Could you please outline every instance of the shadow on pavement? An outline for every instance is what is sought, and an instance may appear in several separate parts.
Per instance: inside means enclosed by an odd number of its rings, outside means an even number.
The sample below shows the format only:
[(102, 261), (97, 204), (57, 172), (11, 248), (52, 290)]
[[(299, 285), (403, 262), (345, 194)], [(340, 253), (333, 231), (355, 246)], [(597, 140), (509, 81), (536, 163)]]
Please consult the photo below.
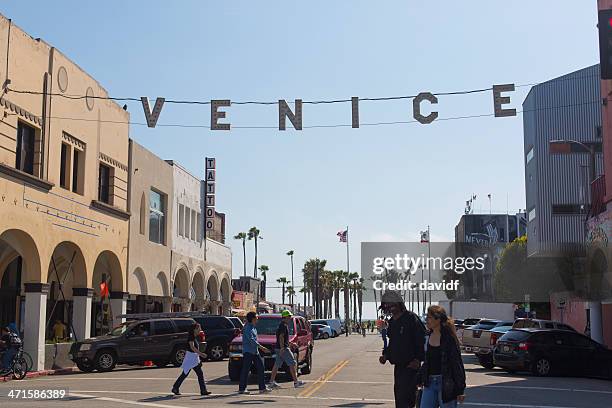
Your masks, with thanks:
[(362, 407), (380, 405), (384, 405), (384, 403), (380, 402), (352, 402), (354, 403), (350, 403), (335, 405), (330, 406), (333, 407), (337, 407), (354, 408), (358, 408)]
[(276, 403), (277, 401), (269, 399), (246, 399), (248, 400), (243, 400), (228, 402), (228, 404), (237, 405), (258, 405)]

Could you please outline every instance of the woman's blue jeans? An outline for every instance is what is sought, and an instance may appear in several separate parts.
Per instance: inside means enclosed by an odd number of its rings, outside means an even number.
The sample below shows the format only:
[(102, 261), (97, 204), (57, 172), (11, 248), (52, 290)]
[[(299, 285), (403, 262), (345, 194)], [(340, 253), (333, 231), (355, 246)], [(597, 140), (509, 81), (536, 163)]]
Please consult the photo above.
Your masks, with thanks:
[(429, 376), (429, 386), (423, 388), (422, 393), (421, 399), (420, 408), (457, 408), (457, 401), (455, 400), (444, 403), (442, 401), (442, 376), (440, 375)]

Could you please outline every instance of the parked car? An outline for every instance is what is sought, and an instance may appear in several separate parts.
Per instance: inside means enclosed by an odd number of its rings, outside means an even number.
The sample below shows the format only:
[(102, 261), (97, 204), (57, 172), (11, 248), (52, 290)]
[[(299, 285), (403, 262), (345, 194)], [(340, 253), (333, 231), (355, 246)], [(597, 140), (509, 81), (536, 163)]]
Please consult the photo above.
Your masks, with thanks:
[(229, 345), (235, 337), (241, 334), (241, 329), (236, 328), (232, 322), (228, 317), (216, 315), (206, 315), (205, 314), (192, 316), (192, 318), (200, 324), (206, 337), (207, 346), (205, 352), (210, 360), (215, 361), (220, 361), (228, 355)]
[(520, 318), (516, 319), (513, 325), (513, 328), (531, 328), (554, 329), (566, 330), (570, 331), (577, 332), (574, 328), (566, 324), (560, 322), (549, 320), (536, 319), (530, 318)]
[(484, 353), (490, 349), (490, 339), (488, 331), (489, 331), (497, 327), (512, 327), (514, 321), (504, 321), (492, 319), (481, 319), (478, 323), (463, 330), (461, 345), (462, 343), (462, 348), (465, 352), (477, 354), (482, 347)]
[(227, 356), (229, 345), (234, 338), (240, 334), (241, 330), (236, 328), (228, 317), (217, 315), (208, 315), (201, 312), (170, 312), (168, 313), (148, 313), (121, 315), (120, 317), (137, 320), (156, 318), (176, 318), (180, 317), (191, 318), (198, 322), (201, 326), (206, 338), (207, 346), (204, 351), (210, 360), (215, 361), (221, 360)]
[[(101, 372), (110, 371), (118, 364), (134, 364), (152, 360), (156, 366), (166, 366), (169, 362), (176, 366), (181, 365), (188, 347), (188, 332), (196, 322), (190, 318), (162, 318), (160, 319), (146, 319), (126, 322), (118, 326), (106, 335), (86, 339), (73, 343), (70, 350), (69, 357), (81, 371), (90, 372), (96, 369)], [(205, 343), (202, 347), (206, 347)]]
[[(468, 318), (464, 319), (459, 319), (455, 320), (455, 325), (457, 336), (459, 340), (460, 344), (462, 342), (463, 330), (466, 328), (476, 324), (481, 320), (483, 319), (480, 318)], [(461, 323), (456, 323), (459, 322)]]
[[(308, 321), (304, 317), (294, 315), (288, 325), (289, 337), (289, 341), (297, 344), (297, 349), (293, 350), (301, 374), (310, 374), (312, 367), (312, 355), (314, 346), (313, 335)], [(264, 366), (267, 371), (272, 369), (276, 356), (274, 351), (276, 347), (276, 332), (281, 320), (280, 314), (263, 314), (259, 316), (257, 326), (258, 338), (258, 342), (270, 350), (272, 353), (263, 354), (264, 360)], [(242, 351), (242, 336), (240, 335), (233, 340), (230, 346), (229, 351), (228, 373), (231, 381), (238, 381), (242, 367), (243, 356)], [(288, 372), (288, 367), (284, 364), (279, 368), (284, 371)]]
[(316, 324), (320, 324), (327, 325), (331, 328), (333, 333), (332, 337), (336, 337), (343, 333), (343, 326), (340, 320), (341, 319), (315, 319), (317, 320), (312, 320), (309, 322)]
[(612, 379), (612, 351), (604, 346), (581, 334), (567, 330), (531, 328), (527, 329), (512, 329), (502, 336), (498, 341), (493, 353), (494, 364), (509, 372), (522, 371), (529, 371), (538, 376), (548, 376), (554, 374), (569, 374), (575, 376), (594, 377)]
[(229, 320), (233, 323), (234, 327), (238, 329), (242, 332), (244, 325), (243, 321), (240, 318), (236, 317), (228, 317)]
[(321, 324), (317, 324), (313, 323), (311, 324), (311, 328), (313, 335), (314, 339), (327, 339), (331, 337), (333, 337), (333, 331), (330, 326)]
[(478, 350), (475, 353), (479, 360), (479, 362), (484, 368), (491, 369), (495, 367), (493, 356), (493, 351), (496, 345), (499, 338), (513, 328), (510, 326), (499, 326), (494, 328), (488, 331), (482, 333), (481, 340), (483, 344), (488, 344), (488, 346), (480, 346)]

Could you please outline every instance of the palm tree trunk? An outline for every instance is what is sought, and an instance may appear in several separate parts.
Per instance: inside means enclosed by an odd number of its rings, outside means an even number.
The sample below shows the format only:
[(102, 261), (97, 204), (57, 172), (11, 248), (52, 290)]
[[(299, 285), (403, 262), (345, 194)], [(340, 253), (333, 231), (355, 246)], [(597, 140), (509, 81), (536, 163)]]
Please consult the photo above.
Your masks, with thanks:
[(357, 294), (358, 298), (359, 317), (359, 321), (361, 325), (362, 319), (362, 314), (363, 298), (363, 294), (361, 289), (359, 289)]
[[(293, 256), (292, 254), (291, 257), (291, 283), (295, 289), (294, 275)], [(294, 307), (294, 303), (293, 294), (290, 295), (291, 299), (290, 302), (292, 306), (292, 308)]]
[(285, 285), (283, 282), (282, 287), (282, 304), (285, 304)]
[(353, 319), (356, 323), (357, 321), (357, 301), (356, 292), (356, 288), (353, 288)]
[(244, 239), (242, 240), (243, 248), (243, 274), (245, 278), (247, 276), (246, 269), (246, 240)]
[(350, 293), (349, 292), (349, 288), (347, 282), (345, 282), (344, 285), (344, 307), (345, 321), (345, 325), (349, 323), (350, 313), (350, 302), (349, 297)]
[(254, 255), (254, 277), (257, 278), (257, 250), (258, 252), (257, 243), (257, 236), (255, 236), (254, 241), (254, 246), (255, 250)]

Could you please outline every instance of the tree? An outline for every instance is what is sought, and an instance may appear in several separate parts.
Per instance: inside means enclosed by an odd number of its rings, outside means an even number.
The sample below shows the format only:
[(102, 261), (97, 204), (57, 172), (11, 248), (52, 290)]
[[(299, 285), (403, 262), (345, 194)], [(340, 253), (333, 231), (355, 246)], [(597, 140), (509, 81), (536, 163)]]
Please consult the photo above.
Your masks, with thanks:
[(234, 236), (234, 239), (241, 240), (242, 240), (243, 252), (243, 276), (247, 277), (246, 272), (246, 242), (247, 234), (243, 232), (239, 232), (238, 234)]
[[(294, 285), (290, 285), (286, 287), (286, 291), (289, 298), (292, 299), (295, 294), (295, 290), (293, 286)], [(292, 307), (293, 309), (293, 303), (291, 300)]]
[[(321, 260), (318, 258), (313, 258), (306, 261), (302, 270), (305, 280), (305, 286), (313, 298), (311, 304), (315, 310), (315, 318), (319, 318), (320, 312), (322, 288), (320, 284), (320, 279), (326, 264), (326, 260)], [(319, 281), (315, 280), (315, 276), (318, 272), (319, 276)]]
[(281, 284), (282, 284), (282, 304), (285, 304), (285, 285), (289, 283), (289, 281), (284, 277), (280, 277), (275, 281)]
[(257, 265), (258, 245), (258, 241), (259, 239), (263, 239), (260, 235), (260, 230), (255, 227), (251, 227), (248, 232), (248, 239), (250, 240), (254, 240), (254, 277), (257, 278)]
[[(293, 260), (294, 250), (291, 250), (287, 252), (286, 255), (290, 256), (291, 264), (291, 281), (293, 285), (295, 284), (294, 277), (294, 265)], [(294, 299), (293, 295), (290, 295), (290, 302), (292, 306), (293, 308), (294, 306)]]
[(495, 269), (494, 278), (495, 301), (522, 302), (525, 298), (525, 294), (529, 294), (532, 302), (548, 301), (551, 292), (572, 290), (571, 286), (573, 282), (571, 281), (572, 271), (571, 259), (565, 256), (545, 258), (532, 258), (527, 256), (527, 236), (522, 236), (507, 244), (501, 253)]
[(261, 265), (259, 268), (263, 281), (263, 291), (264, 295), (266, 294), (267, 278), (267, 272), (269, 271), (269, 267), (266, 265)]

